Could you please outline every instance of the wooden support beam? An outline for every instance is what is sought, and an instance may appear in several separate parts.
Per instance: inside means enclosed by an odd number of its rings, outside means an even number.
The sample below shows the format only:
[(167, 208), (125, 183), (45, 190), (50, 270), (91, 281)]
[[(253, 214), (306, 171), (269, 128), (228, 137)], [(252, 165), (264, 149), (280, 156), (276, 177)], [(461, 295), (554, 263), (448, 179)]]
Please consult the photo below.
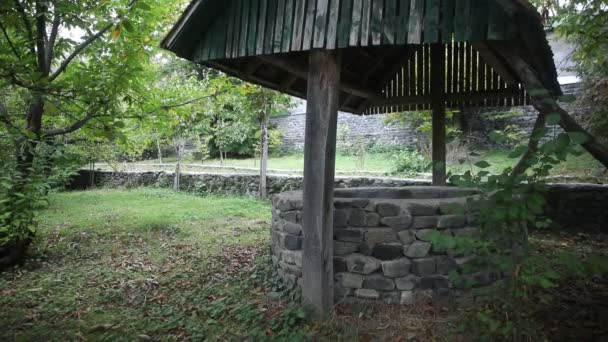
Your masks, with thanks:
[(446, 185), (447, 181), (446, 148), (446, 117), (445, 94), (445, 47), (441, 44), (431, 44), (431, 97), (432, 119), (432, 143), (433, 185), (438, 186)]
[(340, 61), (339, 52), (327, 50), (312, 50), (309, 55), (309, 65), (305, 137), (303, 199), (303, 276), (302, 293), (304, 307), (311, 319), (325, 319), (333, 310), (333, 201), (335, 166), (337, 118), (339, 95), (340, 73)]
[[(285, 71), (293, 74), (303, 79), (307, 79), (308, 75), (308, 70), (303, 67), (290, 62), (286, 60), (275, 57), (263, 56), (259, 58), (265, 60), (265, 62)], [(367, 98), (380, 98), (372, 89), (365, 89), (353, 84), (349, 84), (345, 82), (339, 85), (339, 89), (344, 92), (350, 94), (354, 95), (358, 97)]]
[(290, 74), (281, 82), (280, 87), (281, 90), (282, 88), (282, 91), (287, 91), (298, 79), (298, 77), (292, 74)]

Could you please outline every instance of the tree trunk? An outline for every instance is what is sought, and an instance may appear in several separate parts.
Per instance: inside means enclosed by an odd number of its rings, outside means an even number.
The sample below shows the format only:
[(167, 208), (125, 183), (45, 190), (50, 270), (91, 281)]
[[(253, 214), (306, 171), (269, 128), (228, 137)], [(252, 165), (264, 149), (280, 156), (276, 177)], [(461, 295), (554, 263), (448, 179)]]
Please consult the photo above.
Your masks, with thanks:
[(180, 189), (181, 166), (181, 162), (183, 157), (184, 149), (184, 140), (180, 138), (178, 143), (177, 150), (177, 157), (175, 173), (174, 180), (174, 185), (173, 187), (174, 191), (179, 191)]
[(259, 190), (261, 198), (267, 198), (267, 173), (268, 151), (268, 122), (269, 120), (268, 113), (265, 113), (263, 120), (261, 122), (261, 143), (260, 174), (260, 188)]
[(159, 164), (160, 164), (159, 166), (163, 164), (162, 154), (162, 150), (161, 146), (160, 139), (157, 138), (156, 140), (157, 146), (158, 156)]
[(0, 247), (0, 271), (6, 268), (16, 264), (20, 262), (26, 254), (29, 247), (31, 243), (31, 238), (21, 239), (13, 241), (5, 245)]
[(302, 293), (304, 307), (310, 319), (324, 319), (333, 311), (334, 299), (333, 286), (334, 282), (333, 267), (333, 202), (335, 167), (337, 114), (339, 104), (340, 62), (338, 52), (326, 50), (312, 50), (309, 55), (309, 68), (307, 92), (307, 106), (305, 136), (305, 153), (303, 195), (303, 274)]
[(432, 171), (433, 177), (433, 185), (438, 186), (442, 186), (446, 185), (447, 172), (446, 129), (445, 82), (445, 47), (441, 44), (432, 44), (431, 49), (432, 66), (431, 81), (432, 115), (432, 155), (433, 167)]

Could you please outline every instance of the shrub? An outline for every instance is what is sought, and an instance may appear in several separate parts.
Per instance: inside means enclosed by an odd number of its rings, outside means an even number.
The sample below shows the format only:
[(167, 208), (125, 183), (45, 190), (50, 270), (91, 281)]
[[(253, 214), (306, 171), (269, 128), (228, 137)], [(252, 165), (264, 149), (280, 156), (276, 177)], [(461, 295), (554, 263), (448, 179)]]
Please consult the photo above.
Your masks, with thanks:
[(431, 161), (426, 157), (422, 154), (415, 150), (411, 149), (403, 149), (393, 154), (391, 159), (393, 166), (392, 174), (412, 174), (424, 172), (429, 171), (431, 167)]

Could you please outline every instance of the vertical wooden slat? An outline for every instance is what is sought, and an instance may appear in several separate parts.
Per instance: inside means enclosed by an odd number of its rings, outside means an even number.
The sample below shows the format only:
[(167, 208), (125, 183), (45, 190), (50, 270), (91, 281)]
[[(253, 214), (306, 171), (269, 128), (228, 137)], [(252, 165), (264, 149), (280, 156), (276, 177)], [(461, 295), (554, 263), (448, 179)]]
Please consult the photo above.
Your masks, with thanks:
[(455, 0), (442, 0), (441, 3), (441, 39), (444, 44), (450, 43), (453, 40), (454, 22)]
[(361, 38), (360, 42), (361, 46), (368, 46), (369, 44), (371, 28), (371, 16), (372, 0), (363, 0), (362, 15)]
[(269, 0), (268, 4), (267, 19), (265, 36), (264, 49), (264, 53), (269, 54), (273, 53), (274, 33), (275, 26), (276, 20), (276, 16), (278, 1), (280, 0)]
[(353, 0), (352, 18), (352, 22), (349, 37), (349, 46), (358, 46), (359, 42), (360, 35), (362, 23), (362, 14), (363, 0)]
[[(479, 63), (479, 55), (477, 50), (473, 49), (472, 50), (472, 58), (471, 81), (471, 91), (473, 92), (477, 92), (478, 90), (478, 84), (477, 79), (478, 81)], [(477, 105), (476, 101), (473, 105)]]
[[(465, 92), (466, 92), (465, 87), (465, 74), (466, 52), (466, 47), (465, 43), (461, 42), (459, 44), (459, 63), (458, 67), (459, 73), (458, 77), (459, 91), (457, 91), (461, 94)], [(461, 102), (461, 106), (465, 104)]]
[(466, 25), (467, 27), (466, 18), (467, 20), (466, 11), (466, 2), (469, 0), (455, 0), (454, 31), (454, 39), (459, 42), (464, 41), (466, 32)]
[(432, 134), (433, 186), (442, 186), (446, 185), (446, 173), (447, 167), (446, 162), (447, 158), (446, 139), (446, 122), (444, 76), (445, 78), (445, 50), (443, 44), (433, 44), (430, 49), (430, 63), (432, 67), (431, 82), (432, 84), (430, 89), (432, 113)]
[[(452, 94), (457, 94), (458, 92), (458, 68), (460, 55), (459, 50), (459, 43), (455, 42), (453, 44), (453, 51), (452, 74)], [(459, 103), (455, 99), (452, 103), (452, 107), (454, 108), (458, 107)]]
[(249, 32), (247, 40), (247, 53), (250, 55), (256, 55), (256, 42), (258, 26), (259, 1), (260, 0), (251, 0), (249, 16)]
[[(446, 46), (446, 94), (453, 94), (452, 85), (453, 70), (452, 68), (453, 64), (453, 60), (452, 56), (453, 52), (453, 47), (451, 43), (447, 43)], [(447, 104), (451, 108), (453, 107), (452, 106), (451, 102)]]
[[(414, 52), (410, 60), (409, 67), (408, 84), (409, 82), (409, 95), (412, 96), (417, 95), (416, 82), (416, 65), (417, 47), (413, 46)], [(410, 110), (414, 110), (418, 108), (414, 105), (410, 105)]]
[(273, 42), (273, 53), (277, 53), (281, 52), (284, 27), (285, 11), (285, 0), (278, 0), (277, 9), (275, 22), (275, 26)]
[(487, 35), (487, 27), (489, 11), (488, 2), (490, 0), (475, 0), (472, 10), (472, 23), (471, 21), (472, 28), (472, 34), (470, 38), (471, 41), (481, 41), (486, 39)]
[(352, 10), (353, 0), (342, 0), (339, 22), (338, 31), (338, 47), (341, 48), (347, 47), (349, 43), (351, 25), (352, 17)]
[(302, 51), (302, 43), (304, 27), (305, 20), (306, 14), (306, 0), (295, 0), (295, 7), (293, 25), (293, 31), (291, 45), (291, 51)]
[[(465, 58), (465, 93), (468, 93), (472, 91), (471, 81), (472, 81), (471, 77), (472, 61), (472, 46), (470, 43), (466, 43)], [(464, 106), (468, 106), (471, 104), (467, 101)]]
[(399, 15), (397, 29), (397, 34), (396, 38), (397, 44), (402, 44), (400, 45), (406, 44), (407, 40), (407, 35), (409, 22), (410, 10), (410, 0), (399, 0), (400, 2), (399, 11)]
[(314, 28), (315, 14), (316, 0), (307, 0), (307, 7), (305, 17), (305, 24), (304, 28), (303, 37), (302, 50), (308, 50), (312, 47), (312, 43)]
[(265, 38), (267, 29), (266, 27), (268, 6), (268, 0), (260, 0), (260, 4), (258, 20), (258, 24), (256, 40), (256, 55), (260, 55), (264, 53)]
[(382, 20), (383, 14), (384, 0), (374, 0), (373, 3), (371, 23), (372, 32), (371, 33), (372, 41), (372, 45), (380, 45), (382, 37)]
[[(492, 81), (492, 88), (495, 92), (496, 91), (500, 90), (499, 77), (498, 72), (497, 74), (496, 70), (493, 70)], [(500, 101), (499, 100), (495, 100), (493, 104), (494, 106), (498, 106), (500, 105)]]
[[(431, 61), (432, 63), (431, 54), (431, 46), (430, 44), (426, 44), (424, 45), (425, 49), (425, 82), (426, 94), (431, 95), (431, 67), (432, 69)], [(425, 109), (431, 109), (431, 106), (429, 102), (427, 105), (426, 103)]]
[(440, 0), (426, 0), (426, 12), (424, 15), (424, 43), (434, 43), (439, 41), (439, 30), (440, 8)]
[(281, 52), (289, 52), (292, 34), (294, 17), (293, 12), (294, 14), (294, 0), (285, 0), (286, 2), (285, 6), (284, 23), (284, 28), (282, 36)]
[(396, 32), (397, 16), (397, 5), (396, 0), (385, 0), (385, 5), (383, 23), (383, 35), (382, 40), (383, 44), (396, 44), (395, 36)]
[(326, 36), (327, 22), (329, 10), (329, 0), (317, 0), (314, 29), (313, 38), (313, 48), (320, 48), (324, 47), (325, 40)]
[[(424, 91), (424, 47), (421, 45), (419, 45), (418, 48), (416, 60), (416, 95), (426, 95)], [(423, 110), (425, 106), (417, 105), (417, 110)]]
[(230, 58), (232, 55), (232, 51), (234, 32), (234, 12), (235, 2), (231, 2), (227, 11), (228, 13), (227, 22), (227, 26), (226, 31), (227, 29), (226, 44), (226, 58)]
[(411, 0), (410, 7), (410, 16), (408, 26), (408, 38), (407, 40), (408, 44), (420, 44), (422, 40), (423, 19), (424, 1), (422, 0)]
[(233, 20), (234, 20), (234, 32), (232, 50), (231, 54), (232, 58), (237, 58), (239, 53), (240, 34), (241, 34), (240, 30), (241, 24), (241, 16), (242, 0), (235, 0), (236, 4), (235, 9)]
[[(326, 39), (326, 49), (334, 49), (336, 46), (338, 34), (338, 23), (340, 7), (340, 0), (330, 0), (329, 11), (329, 20), (327, 28)], [(345, 35), (349, 35), (346, 32)], [(342, 0), (345, 1), (350, 1), (348, 0)]]
[(242, 13), (241, 18), (241, 28), (239, 48), (239, 56), (247, 56), (247, 44), (249, 24), (249, 20), (250, 16), (249, 14), (250, 0), (244, 0), (242, 4), (241, 13)]

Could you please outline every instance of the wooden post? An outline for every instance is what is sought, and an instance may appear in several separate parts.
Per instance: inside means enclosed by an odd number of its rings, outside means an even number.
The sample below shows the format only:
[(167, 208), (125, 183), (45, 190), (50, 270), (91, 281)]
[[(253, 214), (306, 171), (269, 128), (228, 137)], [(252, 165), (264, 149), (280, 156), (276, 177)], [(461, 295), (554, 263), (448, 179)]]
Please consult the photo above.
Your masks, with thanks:
[(304, 307), (310, 319), (322, 319), (328, 316), (333, 309), (333, 200), (335, 165), (337, 117), (339, 103), (340, 60), (338, 52), (327, 50), (314, 50), (310, 52), (307, 97), (307, 109), (305, 135), (305, 156), (303, 192), (303, 278), (302, 291)]
[(445, 95), (445, 49), (443, 44), (433, 44), (431, 47), (431, 96), (432, 118), (432, 143), (433, 185), (438, 186), (446, 185), (446, 157), (447, 153), (446, 148), (446, 118)]

